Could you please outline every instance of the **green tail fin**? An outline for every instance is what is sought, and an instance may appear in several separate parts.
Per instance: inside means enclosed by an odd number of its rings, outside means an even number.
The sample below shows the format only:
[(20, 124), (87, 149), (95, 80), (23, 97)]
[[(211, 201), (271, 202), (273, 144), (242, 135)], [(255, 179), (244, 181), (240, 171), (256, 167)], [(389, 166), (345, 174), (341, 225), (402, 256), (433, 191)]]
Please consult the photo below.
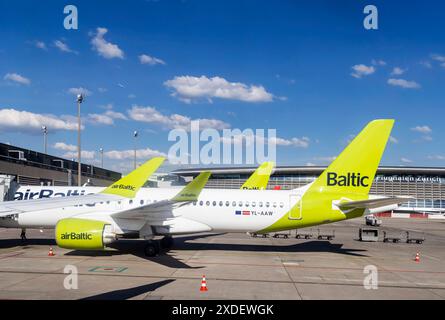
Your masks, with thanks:
[(203, 171), (205, 172), (202, 172), (193, 180), (187, 185), (173, 198), (172, 197), (172, 201), (182, 202), (183, 201), (195, 201), (198, 199), (199, 195), (206, 184), (211, 174), (211, 172), (207, 171)]
[(162, 157), (156, 157), (148, 161), (104, 190), (100, 193), (108, 194), (112, 194), (121, 196), (129, 198), (133, 198), (139, 190), (145, 183), (148, 179), (160, 166), (166, 159)]
[(367, 195), (370, 189), (379, 164), (394, 124), (394, 120), (374, 120), (367, 125), (321, 175), (313, 184), (309, 189), (312, 191), (324, 192), (334, 194), (358, 194)]
[(266, 189), (269, 181), (270, 176), (273, 170), (275, 165), (274, 162), (263, 162), (255, 171), (241, 187), (242, 190), (261, 190)]

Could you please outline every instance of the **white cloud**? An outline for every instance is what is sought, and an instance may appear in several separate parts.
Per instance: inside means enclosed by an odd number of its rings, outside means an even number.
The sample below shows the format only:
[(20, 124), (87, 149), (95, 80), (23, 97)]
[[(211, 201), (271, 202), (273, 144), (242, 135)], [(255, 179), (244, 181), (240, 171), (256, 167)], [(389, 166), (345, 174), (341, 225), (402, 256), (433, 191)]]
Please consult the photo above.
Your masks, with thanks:
[(94, 124), (113, 125), (115, 119), (125, 120), (129, 120), (128, 119), (123, 113), (113, 111), (109, 109), (105, 113), (101, 114), (88, 114), (88, 116), (86, 120), (87, 121)]
[(147, 123), (151, 123), (163, 126), (164, 128), (171, 129), (181, 129), (190, 130), (190, 125), (191, 121), (199, 120), (200, 129), (213, 128), (219, 130), (231, 127), (230, 125), (220, 120), (214, 119), (192, 119), (186, 116), (181, 115), (177, 114), (165, 115), (160, 112), (154, 107), (146, 107), (134, 105), (128, 112), (129, 117), (133, 120)]
[(8, 73), (4, 76), (4, 80), (7, 80), (15, 82), (21, 84), (29, 85), (31, 82), (31, 80), (19, 74), (15, 73)]
[(68, 89), (68, 93), (78, 96), (76, 95), (81, 94), (84, 96), (89, 96), (93, 93), (87, 89), (82, 87), (77, 87), (79, 88), (70, 88)]
[(414, 81), (410, 81), (403, 79), (394, 79), (392, 78), (387, 80), (389, 81), (387, 82), (389, 85), (398, 86), (402, 88), (409, 89), (418, 89), (421, 87), (418, 83)]
[(432, 59), (440, 62), (445, 63), (445, 56), (440, 55), (436, 54), (432, 54), (434, 55), (431, 55)]
[(98, 87), (98, 91), (101, 93), (104, 93), (108, 91), (108, 89), (106, 88), (100, 87), (99, 89)]
[(445, 156), (443, 155), (434, 155), (432, 156), (428, 156), (428, 159), (433, 160), (445, 160)]
[(417, 126), (410, 129), (413, 131), (418, 132), (423, 134), (427, 134), (432, 133), (432, 129), (429, 126), (425, 125), (423, 126)]
[(155, 65), (160, 64), (165, 65), (166, 63), (162, 60), (158, 58), (154, 57), (144, 54), (143, 54), (139, 56), (139, 60), (141, 64)]
[[(85, 160), (85, 159), (90, 160), (95, 158), (95, 151), (82, 150), (81, 153), (81, 158)], [(69, 159), (77, 159), (78, 153), (76, 152), (67, 152), (61, 156), (64, 158)]]
[(352, 76), (356, 78), (362, 78), (363, 76), (367, 76), (372, 74), (374, 73), (376, 69), (372, 66), (367, 66), (363, 64), (357, 64), (359, 65), (354, 65), (352, 68), (354, 72), (351, 73), (351, 77)]
[(307, 148), (309, 146), (310, 140), (308, 137), (304, 137), (298, 138), (294, 137), (290, 139), (285, 139), (277, 137), (275, 138), (271, 138), (267, 141), (271, 144), (275, 144), (279, 146), (291, 146), (303, 148)]
[(240, 145), (244, 143), (249, 145), (255, 142), (273, 145), (282, 146), (290, 146), (300, 148), (305, 148), (309, 147), (310, 139), (306, 137), (286, 139), (278, 137), (270, 137), (265, 139), (262, 135), (254, 135), (236, 134), (238, 135), (233, 135), (229, 137), (224, 136), (220, 138), (220, 141), (225, 144), (229, 144)]
[(336, 159), (336, 156), (330, 156), (326, 157), (314, 157), (313, 160), (318, 161), (331, 163), (332, 162)]
[(385, 66), (388, 64), (385, 61), (381, 60), (377, 60), (373, 59), (372, 62), (373, 65), (378, 66)]
[(229, 82), (225, 79), (220, 77), (215, 77), (209, 78), (205, 76), (198, 77), (190, 76), (176, 76), (174, 79), (164, 82), (164, 85), (174, 90), (173, 96), (178, 96), (180, 100), (189, 103), (196, 99), (206, 99), (210, 101), (212, 98), (216, 98), (236, 100), (247, 102), (272, 102), (274, 97), (271, 93), (267, 92), (263, 86), (249, 85), (237, 82)]
[(399, 142), (398, 139), (394, 138), (396, 137), (390, 136), (389, 139), (390, 142), (396, 144)]
[(34, 43), (36, 47), (43, 50), (47, 50), (46, 44), (42, 41), (35, 41)]
[(63, 142), (56, 142), (53, 146), (53, 148), (58, 150), (69, 151), (73, 152), (77, 150), (77, 146), (75, 145), (67, 144)]
[(35, 113), (13, 109), (0, 109), (0, 131), (34, 133), (40, 133), (43, 125), (47, 126), (49, 131), (66, 130), (77, 130), (77, 123), (74, 121), (62, 119), (62, 117), (58, 117), (54, 115), (37, 114)]
[(97, 51), (99, 55), (107, 59), (111, 59), (115, 58), (124, 59), (124, 52), (115, 44), (109, 42), (104, 39), (104, 35), (108, 32), (108, 29), (100, 27), (96, 29), (96, 34), (92, 37), (91, 44), (93, 45), (93, 49)]
[(130, 99), (132, 99), (136, 98), (136, 95), (134, 94), (129, 94), (128, 97)]
[(391, 73), (391, 75), (400, 75), (404, 74), (406, 70), (403, 69), (399, 67), (395, 67), (395, 69), (394, 67)]
[(428, 61), (424, 60), (426, 61), (421, 61), (420, 64), (425, 67), (429, 69), (433, 68), (432, 67), (432, 65), (430, 61)]
[(401, 162), (406, 163), (412, 163), (413, 161), (407, 158), (403, 157), (400, 159)]
[(77, 52), (69, 48), (69, 46), (67, 44), (60, 40), (57, 40), (53, 42), (54, 46), (58, 48), (60, 51), (69, 53), (73, 53), (77, 54)]
[[(104, 157), (108, 158), (109, 159), (118, 160), (133, 159), (134, 157), (134, 150), (114, 150), (110, 151), (104, 152)], [(155, 150), (148, 148), (144, 148), (146, 149), (138, 149), (137, 152), (137, 159), (139, 160), (142, 158), (146, 159), (159, 156), (163, 156), (166, 157), (166, 154), (157, 150)]]

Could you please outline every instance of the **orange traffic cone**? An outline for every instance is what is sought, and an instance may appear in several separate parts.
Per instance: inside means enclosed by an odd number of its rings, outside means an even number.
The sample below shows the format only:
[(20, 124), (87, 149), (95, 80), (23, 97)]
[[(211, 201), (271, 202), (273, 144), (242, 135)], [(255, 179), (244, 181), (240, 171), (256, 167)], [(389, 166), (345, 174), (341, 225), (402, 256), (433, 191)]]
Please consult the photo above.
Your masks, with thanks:
[(54, 254), (53, 250), (51, 246), (49, 250), (48, 256), (55, 256), (55, 252)]
[(420, 262), (420, 256), (418, 252), (417, 251), (414, 261), (416, 262)]
[(203, 275), (201, 283), (200, 291), (208, 291), (208, 288), (207, 287), (205, 275)]

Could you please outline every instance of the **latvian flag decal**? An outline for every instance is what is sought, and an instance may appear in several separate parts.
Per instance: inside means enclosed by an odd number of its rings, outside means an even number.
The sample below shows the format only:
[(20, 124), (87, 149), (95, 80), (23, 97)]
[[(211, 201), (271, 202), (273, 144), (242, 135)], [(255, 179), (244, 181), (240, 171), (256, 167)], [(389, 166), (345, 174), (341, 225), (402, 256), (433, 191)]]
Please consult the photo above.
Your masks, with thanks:
[(238, 215), (250, 215), (250, 211), (235, 211), (235, 214)]

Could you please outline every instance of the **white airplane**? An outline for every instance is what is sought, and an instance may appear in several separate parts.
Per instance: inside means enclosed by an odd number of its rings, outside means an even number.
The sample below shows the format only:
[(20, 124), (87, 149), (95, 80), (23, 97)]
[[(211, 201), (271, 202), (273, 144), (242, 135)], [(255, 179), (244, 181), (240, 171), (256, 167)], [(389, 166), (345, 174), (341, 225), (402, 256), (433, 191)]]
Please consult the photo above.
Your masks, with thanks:
[[(2, 226), (29, 228), (55, 228), (56, 242), (61, 247), (72, 249), (100, 250), (128, 234), (137, 232), (140, 238), (149, 239), (162, 235), (161, 245), (168, 247), (172, 242), (172, 235), (206, 232), (239, 232), (264, 233), (301, 228), (355, 218), (368, 214), (382, 211), (407, 201), (409, 197), (375, 198), (369, 196), (369, 191), (394, 123), (394, 120), (376, 120), (369, 123), (319, 177), (311, 184), (292, 190), (274, 191), (211, 189), (202, 190), (210, 174), (206, 171), (202, 173), (178, 193), (178, 188), (146, 188), (139, 190), (142, 185), (163, 160), (159, 158), (152, 159), (119, 181), (97, 194), (73, 197), (17, 201), (11, 201), (0, 204), (0, 215), (9, 217), (1, 222)], [(159, 244), (150, 240), (145, 247), (145, 252), (149, 257), (159, 253)]]

